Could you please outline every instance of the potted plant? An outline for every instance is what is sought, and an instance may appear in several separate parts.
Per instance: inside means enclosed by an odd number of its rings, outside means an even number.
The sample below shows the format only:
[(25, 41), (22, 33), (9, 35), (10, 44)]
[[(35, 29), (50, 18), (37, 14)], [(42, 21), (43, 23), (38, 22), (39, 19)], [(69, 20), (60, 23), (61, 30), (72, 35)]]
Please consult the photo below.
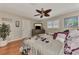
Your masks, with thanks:
[(10, 26), (5, 24), (6, 23), (3, 23), (0, 28), (0, 37), (2, 38), (2, 42), (0, 42), (0, 45), (4, 45), (8, 43), (6, 42), (6, 40), (7, 42), (6, 37), (9, 36), (10, 32)]

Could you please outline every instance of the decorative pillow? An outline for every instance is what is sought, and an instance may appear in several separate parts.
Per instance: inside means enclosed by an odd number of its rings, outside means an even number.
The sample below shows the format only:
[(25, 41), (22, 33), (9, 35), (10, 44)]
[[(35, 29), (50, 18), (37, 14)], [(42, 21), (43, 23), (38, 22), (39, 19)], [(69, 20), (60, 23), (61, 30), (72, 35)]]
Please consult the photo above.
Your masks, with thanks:
[(33, 40), (37, 38), (37, 36), (33, 36), (31, 39)]
[(59, 37), (58, 37), (55, 39), (64, 44), (64, 39)]
[(60, 32), (57, 36), (56, 40), (60, 41), (60, 42), (64, 43), (66, 35), (64, 34), (60, 34)]
[(65, 39), (66, 35), (64, 34), (59, 33), (57, 36), (58, 37)]
[[(67, 35), (66, 34), (62, 32), (57, 32), (59, 33), (54, 33), (53, 38), (54, 39), (58, 38), (56, 37), (66, 38)], [(63, 36), (62, 37), (62, 35), (63, 35)]]
[(53, 34), (53, 39), (57, 39), (55, 38), (59, 35), (57, 34), (62, 34), (66, 35), (65, 39), (68, 35), (69, 34), (69, 30), (65, 30), (64, 32), (58, 32)]
[(49, 36), (50, 35), (44, 34), (39, 34), (40, 37), (48, 38)]

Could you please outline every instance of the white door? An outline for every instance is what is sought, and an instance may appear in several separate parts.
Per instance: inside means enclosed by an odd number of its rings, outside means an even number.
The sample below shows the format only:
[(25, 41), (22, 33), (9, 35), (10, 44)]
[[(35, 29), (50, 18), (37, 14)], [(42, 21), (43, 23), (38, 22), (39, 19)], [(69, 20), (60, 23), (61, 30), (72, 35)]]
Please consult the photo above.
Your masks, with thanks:
[(22, 30), (23, 38), (28, 37), (32, 36), (31, 35), (31, 21), (29, 20), (22, 20)]

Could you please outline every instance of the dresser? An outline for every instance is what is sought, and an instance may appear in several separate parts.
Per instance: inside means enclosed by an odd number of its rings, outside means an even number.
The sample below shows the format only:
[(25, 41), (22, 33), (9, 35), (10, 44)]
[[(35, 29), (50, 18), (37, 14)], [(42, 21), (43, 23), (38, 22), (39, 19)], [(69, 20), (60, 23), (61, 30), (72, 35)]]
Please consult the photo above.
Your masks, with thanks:
[(32, 36), (45, 33), (45, 30), (43, 29), (32, 29)]

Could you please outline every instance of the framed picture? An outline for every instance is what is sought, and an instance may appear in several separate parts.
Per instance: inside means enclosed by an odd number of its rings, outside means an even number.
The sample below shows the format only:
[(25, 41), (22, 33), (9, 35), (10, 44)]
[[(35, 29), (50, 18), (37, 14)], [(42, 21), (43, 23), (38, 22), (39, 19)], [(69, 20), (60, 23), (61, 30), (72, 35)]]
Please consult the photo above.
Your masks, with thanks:
[(71, 28), (78, 27), (78, 16), (74, 16), (74, 17), (65, 18), (64, 21), (64, 27), (67, 28)]
[(16, 27), (19, 27), (20, 25), (20, 21), (16, 21), (15, 24)]

